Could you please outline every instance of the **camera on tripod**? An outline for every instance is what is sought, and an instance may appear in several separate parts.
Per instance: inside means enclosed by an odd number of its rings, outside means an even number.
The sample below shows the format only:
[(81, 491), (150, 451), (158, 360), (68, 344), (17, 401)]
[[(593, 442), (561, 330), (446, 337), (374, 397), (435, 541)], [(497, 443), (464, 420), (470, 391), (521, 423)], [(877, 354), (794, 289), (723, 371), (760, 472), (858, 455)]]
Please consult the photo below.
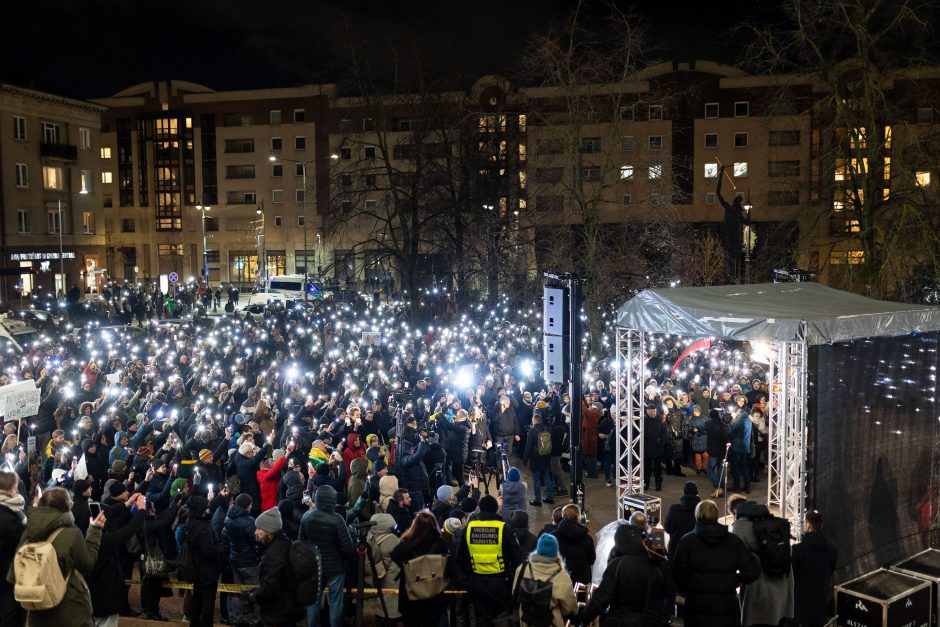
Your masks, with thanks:
[(377, 523), (372, 521), (364, 521), (350, 524), (350, 527), (355, 531), (358, 543), (366, 543), (367, 536), (370, 529), (376, 526)]

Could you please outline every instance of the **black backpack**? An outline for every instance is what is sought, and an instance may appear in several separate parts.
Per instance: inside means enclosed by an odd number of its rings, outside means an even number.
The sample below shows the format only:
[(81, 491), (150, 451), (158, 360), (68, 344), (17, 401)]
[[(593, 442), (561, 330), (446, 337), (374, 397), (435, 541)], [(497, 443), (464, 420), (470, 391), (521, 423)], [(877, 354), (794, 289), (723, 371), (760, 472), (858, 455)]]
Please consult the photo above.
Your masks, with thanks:
[(297, 605), (304, 607), (315, 603), (322, 591), (322, 561), (320, 552), (317, 546), (311, 542), (304, 540), (297, 540), (292, 542), (289, 561), (291, 575), (294, 586), (294, 599)]
[(771, 516), (753, 521), (753, 527), (758, 545), (758, 554), (763, 572), (770, 577), (779, 577), (788, 574), (791, 569), (790, 522), (782, 518)]
[(177, 573), (177, 579), (182, 582), (195, 583), (195, 569), (189, 545), (188, 537), (182, 544), (179, 549), (176, 563)]
[[(514, 593), (521, 610), (521, 618), (523, 622), (532, 627), (550, 627), (553, 623), (552, 599), (553, 593), (553, 579), (561, 572), (561, 568), (547, 580), (543, 581), (533, 578), (531, 562), (527, 562), (521, 573)], [(526, 568), (528, 568), (528, 576), (526, 576)]]

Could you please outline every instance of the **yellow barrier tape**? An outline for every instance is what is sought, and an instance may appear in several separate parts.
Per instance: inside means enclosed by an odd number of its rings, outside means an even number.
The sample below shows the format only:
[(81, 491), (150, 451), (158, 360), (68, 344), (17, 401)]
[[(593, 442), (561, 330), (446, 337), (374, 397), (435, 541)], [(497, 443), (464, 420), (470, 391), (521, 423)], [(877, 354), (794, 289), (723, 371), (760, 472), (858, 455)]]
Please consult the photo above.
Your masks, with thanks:
[[(217, 592), (234, 593), (240, 593), (256, 589), (260, 586), (253, 584), (218, 583)], [(193, 584), (176, 580), (170, 580), (161, 582), (162, 587), (170, 589), (181, 590), (193, 590)], [(395, 595), (399, 594), (399, 589), (394, 589), (364, 588), (364, 593), (374, 595), (380, 593), (386, 595)], [(469, 593), (465, 590), (445, 590), (444, 595), (461, 595)], [(124, 579), (125, 585), (141, 585), (142, 580), (136, 579)], [(356, 594), (357, 588), (345, 588), (344, 592), (352, 594)]]

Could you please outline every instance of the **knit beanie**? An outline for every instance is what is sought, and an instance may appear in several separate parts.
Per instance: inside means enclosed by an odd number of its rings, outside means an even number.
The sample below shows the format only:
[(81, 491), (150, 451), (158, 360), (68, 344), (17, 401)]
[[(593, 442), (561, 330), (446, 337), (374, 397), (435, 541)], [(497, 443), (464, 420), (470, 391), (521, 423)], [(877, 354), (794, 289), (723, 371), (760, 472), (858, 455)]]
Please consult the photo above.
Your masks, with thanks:
[(439, 501), (446, 502), (452, 497), (453, 493), (453, 488), (448, 485), (441, 485), (436, 492), (436, 496)]
[(245, 442), (240, 445), (238, 449), (238, 453), (245, 457), (253, 456), (254, 445), (250, 442)]
[(276, 462), (285, 456), (286, 452), (285, 449), (274, 449), (272, 456), (273, 461)]
[(559, 549), (558, 542), (554, 535), (547, 533), (543, 533), (538, 540), (536, 550), (537, 554), (544, 557), (553, 558), (557, 557)]
[(111, 483), (108, 489), (108, 493), (111, 498), (116, 498), (121, 495), (128, 491), (126, 486), (122, 482), (116, 481)]
[(462, 526), (460, 519), (452, 517), (445, 520), (443, 525), (443, 529), (452, 536), (456, 536), (456, 535), (460, 530)]
[(698, 488), (696, 483), (689, 481), (684, 484), (683, 491), (683, 495), (688, 496), (698, 496)]
[(201, 449), (198, 454), (199, 460), (204, 463), (212, 463), (213, 459), (212, 452), (208, 449)]
[(235, 500), (235, 504), (245, 510), (249, 510), (252, 505), (252, 498), (249, 494), (243, 493), (237, 496)]
[(82, 494), (90, 487), (90, 483), (85, 480), (76, 480), (73, 484), (73, 492), (76, 496)]
[(177, 478), (172, 482), (170, 492), (171, 497), (175, 497), (181, 492), (185, 491), (187, 487), (187, 480), (184, 478)]
[(275, 533), (282, 530), (282, 521), (281, 514), (278, 508), (274, 507), (265, 511), (258, 516), (255, 522), (256, 529), (257, 528), (270, 533)]
[(459, 506), (462, 511), (467, 514), (474, 512), (477, 508), (478, 504), (477, 500), (470, 497), (466, 497), (460, 501)]
[(507, 473), (507, 480), (517, 482), (521, 480), (521, 474), (518, 468), (512, 466)]

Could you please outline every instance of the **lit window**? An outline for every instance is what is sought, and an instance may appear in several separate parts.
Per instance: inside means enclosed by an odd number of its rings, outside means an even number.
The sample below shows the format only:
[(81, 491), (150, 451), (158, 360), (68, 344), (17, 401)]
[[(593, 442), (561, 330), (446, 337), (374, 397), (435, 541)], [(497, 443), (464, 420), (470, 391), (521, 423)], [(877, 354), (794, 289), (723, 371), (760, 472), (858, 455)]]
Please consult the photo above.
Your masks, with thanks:
[(111, 148), (109, 147), (101, 147), (100, 152), (100, 157), (103, 159), (110, 159), (111, 157)]
[(527, 173), (525, 170), (521, 170), (518, 172), (519, 178), (519, 185), (520, 189), (526, 189), (527, 183)]
[(105, 184), (111, 184), (113, 179), (113, 175), (112, 172), (108, 171), (103, 171), (102, 174), (102, 183)]
[(95, 234), (95, 221), (93, 212), (83, 212), (83, 234)]
[(663, 165), (659, 164), (649, 166), (648, 171), (648, 179), (653, 180), (658, 179), (662, 177), (662, 166)]
[(527, 158), (527, 149), (525, 143), (520, 143), (518, 146), (518, 157), (520, 161), (525, 161)]
[(891, 148), (892, 136), (892, 128), (889, 124), (884, 127), (884, 148), (889, 149)]
[(628, 179), (632, 179), (634, 174), (634, 166), (630, 165), (622, 165), (620, 168), (620, 180)]
[(92, 170), (81, 170), (80, 189), (80, 193), (87, 194), (93, 191)]
[(705, 178), (715, 178), (718, 176), (719, 168), (718, 163), (704, 163), (704, 174)]
[(886, 181), (890, 181), (891, 175), (891, 159), (889, 156), (885, 156), (884, 159), (884, 168), (883, 166), (884, 180)]
[(43, 176), (44, 188), (54, 190), (64, 190), (64, 182), (63, 169), (59, 167), (43, 166)]
[(850, 134), (850, 146), (854, 149), (859, 148), (859, 149), (867, 147), (867, 132), (865, 127), (860, 127), (853, 130)]
[(520, 132), (526, 132), (527, 128), (527, 114), (520, 114), (518, 117), (518, 126)]
[(926, 187), (930, 185), (931, 179), (931, 173), (928, 171), (917, 171), (915, 175), (916, 181), (918, 187)]
[(735, 162), (733, 165), (733, 176), (736, 178), (742, 178), (748, 176), (748, 162)]
[(706, 103), (704, 110), (704, 118), (719, 118), (719, 103)]

